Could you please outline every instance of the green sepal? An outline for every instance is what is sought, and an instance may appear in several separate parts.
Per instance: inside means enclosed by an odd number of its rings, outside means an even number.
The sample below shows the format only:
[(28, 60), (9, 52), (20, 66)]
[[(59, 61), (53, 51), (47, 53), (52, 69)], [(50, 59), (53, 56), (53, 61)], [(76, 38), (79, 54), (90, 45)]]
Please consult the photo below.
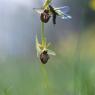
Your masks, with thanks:
[(44, 10), (45, 9), (49, 7), (48, 6), (51, 2), (53, 0), (45, 0), (45, 1), (43, 5)]

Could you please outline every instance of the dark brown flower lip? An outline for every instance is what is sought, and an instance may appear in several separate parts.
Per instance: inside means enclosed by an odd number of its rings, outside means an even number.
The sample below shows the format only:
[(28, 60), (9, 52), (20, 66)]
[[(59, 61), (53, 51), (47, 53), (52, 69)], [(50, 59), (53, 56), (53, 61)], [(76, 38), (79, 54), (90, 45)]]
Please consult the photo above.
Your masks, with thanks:
[(46, 64), (50, 58), (47, 52), (48, 51), (43, 51), (40, 55), (40, 61), (43, 63), (41, 64)]

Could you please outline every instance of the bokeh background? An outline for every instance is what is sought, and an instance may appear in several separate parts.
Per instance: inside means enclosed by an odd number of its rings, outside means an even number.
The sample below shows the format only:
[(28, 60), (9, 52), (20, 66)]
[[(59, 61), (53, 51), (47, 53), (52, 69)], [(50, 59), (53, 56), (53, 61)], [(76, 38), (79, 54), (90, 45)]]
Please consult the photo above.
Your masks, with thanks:
[(37, 58), (35, 44), (35, 37), (37, 32), (39, 35), (39, 39), (40, 41), (41, 25), (39, 15), (32, 9), (37, 7), (37, 8), (42, 6), (42, 4), (41, 0), (0, 0), (0, 95), (95, 95), (95, 0), (52, 0), (52, 5), (56, 7), (58, 7), (66, 5), (70, 6), (70, 10), (69, 13), (72, 17), (72, 19), (70, 20), (62, 20), (62, 19), (58, 17), (57, 19), (57, 23), (54, 27), (51, 20), (46, 24), (45, 25), (45, 35), (47, 39), (47, 41), (52, 43), (51, 44), (50, 49), (54, 50), (56, 52), (56, 56), (54, 57), (51, 56), (50, 59), (46, 65), (42, 65), (39, 59)]

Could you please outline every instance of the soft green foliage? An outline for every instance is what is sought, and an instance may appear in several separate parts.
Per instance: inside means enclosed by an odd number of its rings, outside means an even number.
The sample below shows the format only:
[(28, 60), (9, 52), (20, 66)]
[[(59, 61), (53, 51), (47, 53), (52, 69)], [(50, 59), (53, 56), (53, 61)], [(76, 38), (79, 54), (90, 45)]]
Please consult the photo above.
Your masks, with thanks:
[[(95, 71), (94, 69), (95, 65), (89, 60), (85, 59), (81, 60), (81, 63), (78, 63), (77, 67), (77, 72), (76, 69), (76, 68), (74, 68), (75, 65), (71, 63), (75, 62), (75, 57), (71, 59), (66, 58), (66, 59), (62, 56), (60, 54), (58, 58), (58, 56), (52, 61), (50, 61), (47, 65), (43, 65), (46, 67), (42, 67), (40, 68), (41, 63), (37, 63), (37, 61), (33, 60), (27, 60), (27, 62), (24, 58), (19, 60), (14, 58), (9, 60), (9, 58), (6, 63), (2, 64), (0, 64), (0, 95), (66, 95), (64, 94), (73, 95), (77, 95), (73, 93), (75, 89), (75, 93), (82, 95), (95, 95), (95, 90), (94, 92), (95, 86)], [(75, 72), (77, 73), (75, 74), (74, 74)]]

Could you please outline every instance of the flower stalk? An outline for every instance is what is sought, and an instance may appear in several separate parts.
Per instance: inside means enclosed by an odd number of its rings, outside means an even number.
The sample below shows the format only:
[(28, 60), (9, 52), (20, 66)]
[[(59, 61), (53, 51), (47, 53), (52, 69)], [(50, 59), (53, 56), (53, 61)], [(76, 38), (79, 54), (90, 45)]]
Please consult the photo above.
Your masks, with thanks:
[(45, 34), (44, 29), (44, 24), (45, 23), (41, 22), (41, 39), (42, 47), (44, 47), (46, 42)]

